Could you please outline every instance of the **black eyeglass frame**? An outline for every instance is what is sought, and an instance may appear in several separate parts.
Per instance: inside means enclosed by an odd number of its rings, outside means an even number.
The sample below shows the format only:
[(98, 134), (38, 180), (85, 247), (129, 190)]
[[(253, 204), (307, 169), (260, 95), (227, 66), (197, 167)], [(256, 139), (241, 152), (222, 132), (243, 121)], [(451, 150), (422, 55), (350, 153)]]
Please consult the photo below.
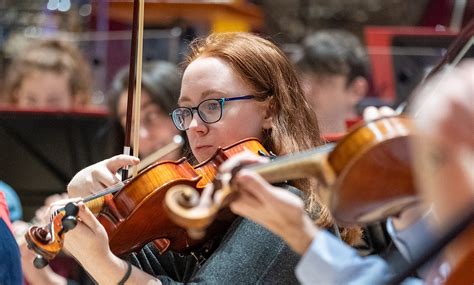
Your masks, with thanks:
[[(190, 111), (191, 115), (191, 117), (194, 116), (194, 113), (197, 113), (200, 119), (207, 124), (212, 124), (217, 122), (220, 121), (223, 115), (224, 105), (225, 102), (230, 101), (245, 100), (250, 99), (254, 99), (258, 98), (254, 95), (246, 95), (242, 96), (225, 98), (220, 98), (218, 99), (212, 98), (201, 101), (196, 107), (179, 107), (175, 109), (170, 113), (169, 114), (171, 118), (173, 123), (177, 129), (181, 131), (185, 131), (189, 129), (189, 126), (183, 129), (179, 128), (177, 123), (176, 123), (174, 118), (176, 117), (172, 114), (174, 114), (176, 110), (181, 109), (186, 109)], [(217, 120), (210, 122), (203, 118), (203, 117), (199, 111), (199, 107), (202, 105), (201, 104), (213, 100), (220, 102), (219, 103), (221, 108), (220, 109), (220, 114)]]

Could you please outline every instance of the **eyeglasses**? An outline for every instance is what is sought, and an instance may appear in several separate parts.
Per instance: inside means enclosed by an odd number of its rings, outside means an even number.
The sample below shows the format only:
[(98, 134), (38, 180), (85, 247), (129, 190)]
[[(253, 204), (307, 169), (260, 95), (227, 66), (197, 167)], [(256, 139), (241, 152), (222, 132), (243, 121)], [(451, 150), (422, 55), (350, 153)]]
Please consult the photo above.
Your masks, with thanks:
[(257, 98), (253, 95), (246, 95), (237, 97), (214, 99), (208, 99), (203, 101), (199, 103), (197, 107), (180, 107), (175, 109), (170, 115), (174, 124), (178, 130), (184, 131), (188, 129), (191, 123), (193, 116), (194, 112), (197, 112), (201, 120), (206, 123), (210, 124), (218, 122), (222, 117), (225, 102), (232, 101), (252, 99)]

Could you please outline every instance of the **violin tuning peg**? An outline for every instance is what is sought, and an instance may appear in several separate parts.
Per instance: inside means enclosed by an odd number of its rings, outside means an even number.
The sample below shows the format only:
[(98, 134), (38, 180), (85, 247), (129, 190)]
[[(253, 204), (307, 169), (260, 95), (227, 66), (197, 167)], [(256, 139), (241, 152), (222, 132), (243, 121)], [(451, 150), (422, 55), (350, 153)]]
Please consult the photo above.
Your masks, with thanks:
[(49, 263), (45, 258), (39, 255), (37, 255), (34, 260), (33, 263), (36, 269), (41, 269), (48, 265)]
[(65, 215), (68, 216), (77, 216), (79, 210), (78, 206), (71, 202), (70, 202), (66, 204), (64, 208), (65, 210)]
[(77, 224), (77, 218), (74, 216), (64, 216), (61, 221), (62, 221), (63, 232), (65, 233), (66, 232), (74, 228)]
[(74, 228), (77, 224), (77, 216), (79, 209), (76, 205), (72, 203), (69, 203), (64, 206), (65, 211), (65, 215), (62, 219), (61, 221), (62, 221), (63, 232), (66, 232)]

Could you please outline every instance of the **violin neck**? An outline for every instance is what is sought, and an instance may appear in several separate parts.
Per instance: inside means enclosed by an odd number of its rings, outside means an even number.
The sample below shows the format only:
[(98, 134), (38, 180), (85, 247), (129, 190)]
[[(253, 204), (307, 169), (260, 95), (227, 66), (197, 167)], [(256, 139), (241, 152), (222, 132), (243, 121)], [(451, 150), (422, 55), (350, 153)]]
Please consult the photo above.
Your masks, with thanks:
[[(86, 202), (84, 203), (86, 206), (86, 207), (90, 209), (93, 214), (98, 214), (102, 209), (105, 202), (105, 197), (107, 196), (101, 196), (97, 198)], [(107, 195), (111, 195), (113, 194), (109, 194)]]
[(310, 177), (315, 177), (325, 186), (331, 185), (335, 178), (334, 172), (328, 162), (327, 157), (328, 153), (335, 147), (332, 145), (325, 145), (315, 149), (274, 159), (271, 163), (248, 167), (259, 174), (270, 183), (275, 183)]

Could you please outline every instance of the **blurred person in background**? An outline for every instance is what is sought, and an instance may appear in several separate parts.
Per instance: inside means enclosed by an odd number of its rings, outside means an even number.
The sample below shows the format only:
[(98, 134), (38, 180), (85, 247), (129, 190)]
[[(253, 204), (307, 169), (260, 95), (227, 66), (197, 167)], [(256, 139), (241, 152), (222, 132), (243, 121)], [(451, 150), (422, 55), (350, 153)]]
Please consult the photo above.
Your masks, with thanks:
[[(69, 111), (82, 108), (90, 104), (91, 92), (91, 73), (89, 65), (79, 50), (70, 43), (56, 39), (32, 40), (22, 51), (15, 54), (7, 72), (3, 97), (4, 102), (18, 108), (27, 109), (44, 109), (60, 111)], [(40, 270), (33, 266), (34, 255), (28, 250), (23, 235), (31, 224), (20, 220), (14, 223), (15, 234), (21, 253), (24, 278), (30, 284), (66, 284), (66, 282), (74, 282), (72, 279), (68, 281), (64, 276), (77, 279), (78, 264), (72, 259), (63, 255), (58, 261), (53, 262), (53, 269), (49, 266)], [(43, 206), (39, 209), (31, 222), (40, 225), (47, 225), (49, 216), (44, 213), (52, 202), (65, 197), (60, 194), (56, 194), (47, 198)]]
[[(417, 88), (410, 111), (418, 116), (415, 121), (418, 132), (413, 144), (414, 169), (416, 174), (418, 188), (423, 199), (431, 204), (434, 213), (431, 226), (435, 235), (443, 235), (448, 230), (473, 214), (474, 206), (474, 96), (474, 59), (462, 61), (455, 69), (447, 69), (427, 81), (421, 88)], [(472, 270), (474, 259), (474, 226), (471, 219), (470, 225), (454, 240), (450, 243), (444, 252), (445, 261), (437, 271), (431, 272), (428, 283), (439, 280), (448, 267), (452, 272), (452, 284), (474, 284), (474, 274)]]
[(84, 57), (78, 49), (70, 43), (56, 39), (48, 39), (46, 40), (34, 40), (20, 52), (14, 56), (11, 64), (7, 69), (3, 99), (4, 103), (10, 104), (17, 107), (30, 109), (36, 108), (62, 110), (65, 111), (83, 107), (90, 103), (91, 93), (91, 72), (88, 64)]
[[(331, 142), (336, 141), (346, 133), (349, 123), (358, 120), (359, 115), (356, 107), (359, 102), (365, 99), (370, 89), (370, 75), (368, 54), (364, 46), (354, 34), (344, 30), (320, 30), (309, 35), (303, 40), (300, 55), (293, 59), (298, 70), (306, 98), (317, 115), (323, 140)], [(360, 246), (361, 253), (368, 254), (386, 252), (391, 246), (390, 237), (383, 223), (377, 223), (366, 226), (364, 232), (364, 238), (366, 245)], [(404, 228), (405, 224), (399, 227)]]
[(341, 30), (321, 30), (306, 37), (303, 41), (301, 55), (294, 61), (299, 71), (306, 98), (317, 115), (322, 135), (341, 134), (346, 132), (346, 121), (357, 117), (356, 104), (369, 92), (369, 65), (367, 52), (358, 39), (351, 33)]
[[(181, 85), (181, 73), (175, 64), (165, 61), (152, 61), (143, 64), (142, 77), (142, 85), (140, 114), (141, 118), (139, 135), (140, 139), (139, 153), (142, 159), (171, 142), (174, 136), (181, 133), (175, 127), (169, 115), (177, 106)], [(128, 93), (129, 67), (125, 67), (118, 72), (113, 80), (108, 94), (109, 98), (109, 111), (111, 119), (119, 126), (119, 134), (123, 134), (125, 129), (127, 108)], [(182, 150), (172, 153), (164, 158), (174, 160), (179, 158), (183, 155)]]

